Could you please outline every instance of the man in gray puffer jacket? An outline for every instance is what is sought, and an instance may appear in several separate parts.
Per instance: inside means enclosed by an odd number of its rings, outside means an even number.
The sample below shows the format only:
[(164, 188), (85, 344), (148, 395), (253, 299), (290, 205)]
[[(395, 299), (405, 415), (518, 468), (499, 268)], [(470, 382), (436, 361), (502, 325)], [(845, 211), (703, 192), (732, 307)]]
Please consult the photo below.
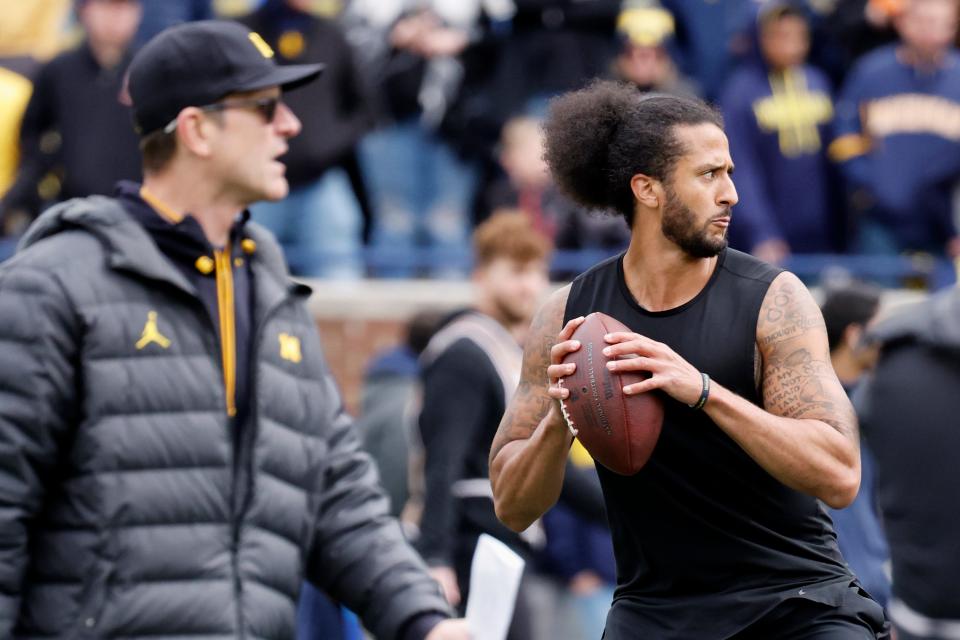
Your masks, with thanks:
[(277, 66), (264, 40), (237, 24), (209, 21), (177, 26), (152, 39), (131, 64), (129, 86), (145, 164), (144, 185), (121, 184), (116, 198), (95, 197), (67, 202), (45, 213), (26, 234), (17, 255), (0, 268), (0, 638), (93, 638), (288, 639), (294, 636), (294, 614), (301, 578), (306, 577), (357, 612), (377, 638), (457, 640), (469, 637), (463, 621), (453, 621), (440, 591), (387, 513), (387, 499), (343, 409), (305, 304), (309, 289), (291, 282), (274, 239), (246, 219), (245, 208), (255, 200), (284, 198), (288, 189), (279, 157), (301, 124), (280, 99), (281, 92), (316, 77), (319, 66)]
[(957, 588), (960, 569), (960, 473), (960, 382), (960, 289), (953, 287), (896, 313), (871, 330), (870, 339), (880, 346), (880, 357), (873, 375), (858, 390), (854, 398), (865, 436), (876, 458), (876, 495), (889, 545), (892, 570), (892, 595), (888, 610), (899, 640), (955, 640), (960, 637), (960, 600)]

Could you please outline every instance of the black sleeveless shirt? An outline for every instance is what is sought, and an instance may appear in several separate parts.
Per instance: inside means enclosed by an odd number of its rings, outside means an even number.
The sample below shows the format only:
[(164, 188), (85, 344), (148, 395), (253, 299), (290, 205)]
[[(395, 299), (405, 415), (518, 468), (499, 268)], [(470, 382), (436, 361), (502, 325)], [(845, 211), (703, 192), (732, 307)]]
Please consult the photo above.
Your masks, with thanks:
[[(836, 605), (853, 579), (839, 553), (831, 522), (819, 500), (786, 487), (764, 470), (701, 411), (695, 411), (665, 395), (664, 426), (651, 459), (638, 474), (626, 478), (597, 465), (607, 507), (617, 563), (618, 584), (604, 639), (725, 639), (748, 626), (784, 599), (798, 596)], [(762, 399), (755, 382), (756, 327), (761, 304), (771, 283), (781, 271), (739, 251), (727, 249), (719, 255), (715, 271), (702, 291), (692, 301), (671, 310), (652, 313), (639, 306), (627, 288), (623, 272), (623, 255), (611, 258), (579, 276), (571, 285), (564, 321), (599, 310), (619, 320), (634, 331), (665, 344), (718, 383), (761, 407)]]

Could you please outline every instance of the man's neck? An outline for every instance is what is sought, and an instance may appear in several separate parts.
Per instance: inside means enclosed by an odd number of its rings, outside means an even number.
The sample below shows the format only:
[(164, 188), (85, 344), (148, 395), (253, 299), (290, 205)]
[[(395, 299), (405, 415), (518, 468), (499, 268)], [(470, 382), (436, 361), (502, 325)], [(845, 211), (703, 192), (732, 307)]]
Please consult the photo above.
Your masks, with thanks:
[(174, 169), (168, 173), (149, 175), (145, 178), (143, 186), (150, 198), (146, 198), (157, 211), (169, 219), (171, 213), (180, 216), (189, 214), (197, 221), (211, 245), (218, 248), (226, 246), (230, 230), (237, 216), (245, 208), (241, 204), (217, 197), (213, 192), (204, 189), (205, 182), (201, 179), (186, 179), (177, 175)]
[(648, 233), (635, 229), (630, 245), (624, 258), (624, 275), (627, 287), (639, 305), (649, 311), (663, 311), (679, 307), (696, 297), (704, 288), (715, 270), (718, 257), (704, 258), (692, 258), (657, 231)]
[(944, 50), (932, 52), (915, 49), (906, 44), (902, 44), (899, 50), (899, 56), (902, 62), (920, 71), (930, 73), (934, 72), (942, 67), (947, 52)]
[(863, 374), (863, 369), (848, 349), (842, 347), (834, 350), (831, 354), (831, 362), (838, 379), (845, 388), (852, 388)]
[(499, 311), (495, 305), (486, 301), (481, 299), (474, 307), (476, 311), (493, 319), (506, 329), (514, 338), (519, 345), (523, 347), (529, 328), (529, 320), (520, 322), (513, 322), (504, 317)]
[(94, 59), (101, 69), (110, 70), (114, 69), (122, 60), (126, 52), (125, 48), (97, 43), (88, 40), (87, 44)]

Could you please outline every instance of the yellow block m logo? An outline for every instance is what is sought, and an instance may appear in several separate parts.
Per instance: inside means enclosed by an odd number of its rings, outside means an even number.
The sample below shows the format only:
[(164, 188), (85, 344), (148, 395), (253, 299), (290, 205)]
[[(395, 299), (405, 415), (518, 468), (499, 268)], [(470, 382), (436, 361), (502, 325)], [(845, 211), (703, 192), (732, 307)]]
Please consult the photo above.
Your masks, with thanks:
[(278, 335), (280, 350), (280, 355), (282, 359), (297, 363), (302, 360), (301, 345), (299, 338), (285, 333), (281, 333)]

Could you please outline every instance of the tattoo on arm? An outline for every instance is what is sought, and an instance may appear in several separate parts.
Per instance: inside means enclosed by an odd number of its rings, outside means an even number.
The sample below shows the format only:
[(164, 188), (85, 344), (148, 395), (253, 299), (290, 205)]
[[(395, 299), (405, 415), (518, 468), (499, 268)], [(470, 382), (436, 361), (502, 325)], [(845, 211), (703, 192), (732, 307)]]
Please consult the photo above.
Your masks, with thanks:
[(553, 294), (538, 312), (532, 322), (524, 350), (521, 378), (517, 390), (508, 405), (492, 444), (490, 460), (494, 459), (502, 448), (511, 441), (529, 438), (549, 410), (552, 401), (547, 394), (548, 380), (546, 371), (551, 359), (551, 350), (563, 325), (563, 319), (569, 287)]
[(857, 423), (852, 408), (830, 362), (825, 325), (818, 307), (810, 294), (794, 275), (786, 273), (776, 279), (768, 292), (761, 308), (757, 331), (758, 343), (763, 359), (763, 373), (762, 388), (765, 408), (773, 414), (789, 418), (820, 420), (848, 437), (856, 437)]

